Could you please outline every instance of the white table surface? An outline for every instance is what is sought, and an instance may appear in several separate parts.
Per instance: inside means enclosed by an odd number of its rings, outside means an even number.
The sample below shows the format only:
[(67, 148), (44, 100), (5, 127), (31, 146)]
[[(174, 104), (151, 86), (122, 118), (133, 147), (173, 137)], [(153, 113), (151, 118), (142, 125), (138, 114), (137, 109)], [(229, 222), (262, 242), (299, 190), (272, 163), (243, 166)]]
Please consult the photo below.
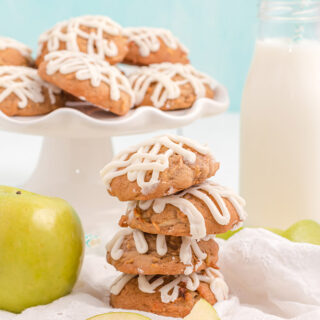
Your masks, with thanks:
[[(239, 152), (239, 115), (236, 113), (225, 113), (225, 114), (214, 117), (199, 120), (192, 124), (182, 129), (183, 135), (209, 145), (215, 157), (220, 163), (220, 169), (216, 175), (216, 181), (229, 187), (235, 190), (238, 190)], [(28, 179), (35, 167), (41, 146), (42, 138), (37, 136), (30, 136), (0, 131), (0, 185), (20, 186)], [(165, 132), (166, 131), (159, 131), (148, 134), (118, 137), (113, 138), (114, 151), (117, 152), (128, 146), (136, 143), (145, 139)], [(170, 130), (170, 132), (177, 133), (177, 130)], [(178, 133), (182, 133), (179, 129)]]

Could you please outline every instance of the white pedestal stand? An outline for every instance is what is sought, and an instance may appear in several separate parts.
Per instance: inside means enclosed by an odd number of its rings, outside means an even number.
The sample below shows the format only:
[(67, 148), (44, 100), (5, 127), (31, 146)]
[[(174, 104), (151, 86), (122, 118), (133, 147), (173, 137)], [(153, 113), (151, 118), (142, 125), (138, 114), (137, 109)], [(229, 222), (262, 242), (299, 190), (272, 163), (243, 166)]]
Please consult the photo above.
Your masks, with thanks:
[(127, 135), (165, 129), (169, 129), (181, 127), (191, 123), (201, 117), (217, 115), (225, 111), (229, 104), (228, 94), (224, 86), (218, 86), (214, 100), (204, 98), (196, 101), (191, 109), (169, 112), (164, 112), (152, 107), (142, 107), (131, 111), (125, 117), (119, 117), (103, 112), (93, 116), (89, 116), (77, 110), (69, 108), (61, 108), (45, 116), (33, 117), (8, 117), (0, 111), (0, 129), (21, 133), (45, 136), (38, 164), (32, 176), (23, 187), (27, 190), (46, 195), (60, 197), (69, 201), (79, 214), (86, 230), (92, 229), (90, 226), (97, 216), (109, 214), (116, 211), (124, 210), (125, 205), (108, 195), (99, 175), (99, 171), (106, 163), (112, 159), (113, 152), (110, 137), (120, 135)]

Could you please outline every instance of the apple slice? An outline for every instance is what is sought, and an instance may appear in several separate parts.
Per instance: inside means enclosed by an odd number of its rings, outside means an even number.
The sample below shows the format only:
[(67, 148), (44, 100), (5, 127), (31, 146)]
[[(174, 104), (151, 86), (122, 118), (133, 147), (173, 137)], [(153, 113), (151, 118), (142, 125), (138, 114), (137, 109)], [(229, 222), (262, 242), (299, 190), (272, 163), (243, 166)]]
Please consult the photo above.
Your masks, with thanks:
[(204, 299), (200, 299), (194, 306), (190, 314), (183, 318), (185, 320), (200, 320), (198, 319), (205, 320), (220, 320), (220, 319), (216, 311), (212, 305), (205, 300)]
[(151, 320), (151, 319), (142, 315), (134, 313), (128, 312), (113, 312), (109, 313), (97, 315), (86, 320)]

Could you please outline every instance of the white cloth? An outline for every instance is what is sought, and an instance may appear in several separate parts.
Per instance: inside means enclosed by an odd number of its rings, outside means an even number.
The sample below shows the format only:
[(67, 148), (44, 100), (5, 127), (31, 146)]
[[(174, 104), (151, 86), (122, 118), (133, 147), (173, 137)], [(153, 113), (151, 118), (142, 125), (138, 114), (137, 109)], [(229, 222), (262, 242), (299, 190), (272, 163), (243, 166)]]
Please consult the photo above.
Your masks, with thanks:
[[(315, 320), (320, 319), (320, 246), (308, 244), (294, 243), (263, 229), (244, 229), (227, 241), (219, 240), (221, 247), (219, 264), (231, 291), (231, 296), (229, 300), (217, 303), (215, 307), (222, 320)], [(83, 320), (98, 314), (115, 311), (107, 306), (108, 296), (108, 287), (118, 272), (106, 264), (104, 256), (88, 250), (80, 278), (72, 294), (62, 298), (48, 305), (31, 308), (18, 315), (0, 311), (0, 320)], [(159, 317), (152, 314), (142, 313), (154, 320), (163, 320), (172, 318)]]

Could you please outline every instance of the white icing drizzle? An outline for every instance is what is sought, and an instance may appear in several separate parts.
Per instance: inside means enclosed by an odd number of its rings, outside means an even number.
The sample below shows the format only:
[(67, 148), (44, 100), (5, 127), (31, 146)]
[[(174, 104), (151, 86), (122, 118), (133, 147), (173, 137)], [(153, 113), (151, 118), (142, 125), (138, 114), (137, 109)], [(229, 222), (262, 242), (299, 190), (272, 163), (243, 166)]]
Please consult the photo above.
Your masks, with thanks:
[(121, 292), (124, 287), (129, 281), (135, 277), (137, 276), (135, 275), (126, 274), (122, 274), (118, 277), (117, 277), (113, 283), (112, 285), (111, 283), (111, 288), (110, 292), (115, 295), (117, 295)]
[[(162, 172), (168, 168), (169, 164), (169, 157), (175, 153), (181, 155), (185, 161), (192, 164), (196, 161), (196, 154), (190, 150), (187, 150), (183, 145), (190, 147), (198, 152), (202, 154), (209, 154), (210, 152), (209, 148), (198, 143), (190, 139), (181, 136), (171, 135), (166, 135), (153, 138), (123, 151), (113, 158), (113, 160), (104, 167), (100, 172), (104, 182), (108, 189), (113, 178), (126, 174), (129, 181), (136, 181), (143, 194), (148, 194), (158, 185), (160, 172)], [(145, 181), (146, 172), (152, 170), (152, 175), (150, 181)], [(166, 152), (161, 154), (159, 152), (162, 146), (169, 148)]]
[(18, 105), (20, 109), (26, 108), (28, 104), (28, 99), (36, 103), (43, 103), (45, 99), (43, 92), (44, 87), (48, 90), (48, 93), (51, 104), (54, 104), (56, 101), (55, 94), (59, 94), (61, 90), (53, 85), (43, 81), (38, 75), (36, 69), (26, 67), (18, 66), (0, 66), (0, 89), (4, 89), (0, 93), (0, 102), (2, 102), (13, 93), (19, 100)]
[[(196, 70), (194, 67), (189, 64), (185, 65), (177, 63), (176, 64), (168, 63), (162, 63), (160, 64), (154, 64), (147, 67), (142, 67), (131, 73), (128, 77), (134, 92), (136, 101), (136, 105), (139, 105), (143, 100), (151, 84), (155, 84), (155, 87), (151, 97), (154, 106), (158, 108), (164, 107), (168, 99), (175, 99), (179, 97), (181, 93), (180, 86), (189, 83), (192, 87), (198, 99), (206, 96), (206, 85), (210, 87), (213, 91), (216, 87), (216, 82), (209, 76)], [(183, 77), (180, 80), (176, 79), (177, 76)]]
[(107, 245), (106, 248), (110, 253), (112, 258), (115, 260), (119, 260), (122, 256), (123, 255), (123, 251), (121, 248), (121, 246), (126, 236), (132, 234), (133, 230), (129, 228), (121, 230), (120, 230)]
[(205, 221), (200, 211), (187, 199), (183, 198), (185, 194), (190, 194), (204, 202), (210, 211), (216, 222), (221, 225), (227, 225), (230, 221), (230, 214), (223, 199), (224, 197), (231, 202), (237, 213), (241, 222), (245, 220), (247, 216), (246, 212), (244, 211), (245, 201), (239, 196), (229, 189), (209, 180), (201, 184), (185, 190), (177, 194), (147, 201), (138, 201), (130, 204), (131, 211), (134, 203), (143, 210), (146, 210), (152, 206), (155, 213), (160, 213), (164, 210), (166, 205), (170, 204), (176, 207), (187, 216), (190, 224), (190, 232), (193, 239), (202, 239), (207, 235)]
[[(118, 50), (117, 46), (113, 40), (104, 38), (105, 34), (113, 36), (118, 36), (122, 34), (122, 27), (106, 16), (100, 16), (83, 16), (70, 19), (70, 20), (61, 22), (57, 24), (51, 29), (40, 35), (38, 42), (39, 47), (38, 50), (38, 55), (40, 55), (45, 42), (47, 42), (48, 51), (51, 52), (59, 50), (60, 44), (65, 42), (66, 50), (76, 52), (80, 51), (77, 41), (80, 38), (87, 40), (87, 51), (86, 53), (99, 56), (100, 58), (113, 57), (118, 54)], [(91, 31), (89, 33), (81, 29), (81, 27), (95, 28), (95, 32)]]
[[(196, 291), (202, 281), (203, 282), (209, 284), (210, 289), (215, 296), (218, 302), (227, 299), (228, 295), (228, 287), (223, 278), (222, 274), (218, 271), (212, 268), (207, 268), (203, 274), (197, 273), (193, 273), (189, 275), (181, 275), (175, 276), (175, 279), (160, 288), (159, 288), (164, 282), (166, 276), (162, 276), (152, 281), (155, 276), (138, 275), (138, 286), (141, 291), (147, 293), (153, 293), (158, 290), (161, 295), (161, 301), (164, 303), (169, 303), (175, 301), (179, 296), (180, 283), (183, 282), (186, 284), (186, 288), (191, 291)], [(124, 274), (115, 281), (111, 289), (111, 294), (118, 295), (129, 281), (137, 275), (131, 275), (128, 277)]]
[(176, 49), (180, 48), (187, 53), (189, 52), (186, 47), (182, 45), (176, 37), (174, 37), (170, 30), (162, 29), (158, 28), (138, 27), (130, 27), (123, 30), (123, 34), (127, 37), (129, 42), (134, 42), (139, 48), (140, 55), (144, 57), (149, 56), (151, 52), (157, 52), (160, 48), (160, 44), (159, 37), (163, 41), (166, 46), (172, 49)]
[(17, 50), (25, 57), (31, 58), (31, 54), (32, 50), (24, 44), (14, 39), (5, 37), (0, 37), (0, 50), (4, 50), (10, 48)]
[[(124, 252), (121, 248), (125, 237), (132, 234), (134, 239), (135, 246), (138, 253), (143, 254), (147, 253), (149, 249), (148, 244), (145, 238), (144, 233), (139, 230), (127, 228), (119, 231), (107, 245), (107, 251), (110, 252), (111, 258), (115, 260), (119, 260), (123, 256)], [(198, 240), (192, 239), (189, 237), (181, 237), (182, 241), (179, 254), (180, 260), (186, 267), (184, 272), (186, 275), (190, 274), (199, 268), (207, 257), (206, 253), (202, 252), (198, 244)], [(165, 235), (158, 234), (156, 238), (156, 251), (158, 255), (163, 256), (167, 253), (167, 246), (166, 239)], [(198, 260), (195, 266), (192, 261), (193, 256), (192, 252), (194, 253)], [(202, 239), (204, 241), (208, 241), (215, 238), (213, 236)]]
[(165, 235), (162, 235), (158, 234), (156, 240), (156, 248), (157, 252), (160, 256), (164, 256), (167, 252), (167, 245)]
[(122, 91), (130, 95), (133, 104), (133, 93), (130, 84), (127, 79), (116, 67), (112, 66), (107, 62), (94, 56), (90, 56), (81, 52), (59, 51), (49, 53), (44, 57), (47, 62), (46, 72), (49, 76), (59, 71), (62, 74), (67, 74), (74, 73), (77, 80), (90, 80), (91, 85), (94, 87), (98, 87), (102, 83), (107, 84), (110, 88), (110, 96), (111, 100), (117, 101), (120, 99)]
[(141, 254), (143, 254), (147, 252), (148, 250), (148, 245), (143, 232), (139, 230), (135, 229), (134, 231), (133, 229), (133, 236), (135, 243), (137, 251)]
[(138, 277), (138, 283), (139, 287), (143, 288), (145, 293), (154, 293), (156, 288), (162, 285), (164, 281), (164, 279), (163, 278), (159, 278), (152, 282), (153, 283), (148, 282), (155, 276), (144, 276), (142, 277)]

